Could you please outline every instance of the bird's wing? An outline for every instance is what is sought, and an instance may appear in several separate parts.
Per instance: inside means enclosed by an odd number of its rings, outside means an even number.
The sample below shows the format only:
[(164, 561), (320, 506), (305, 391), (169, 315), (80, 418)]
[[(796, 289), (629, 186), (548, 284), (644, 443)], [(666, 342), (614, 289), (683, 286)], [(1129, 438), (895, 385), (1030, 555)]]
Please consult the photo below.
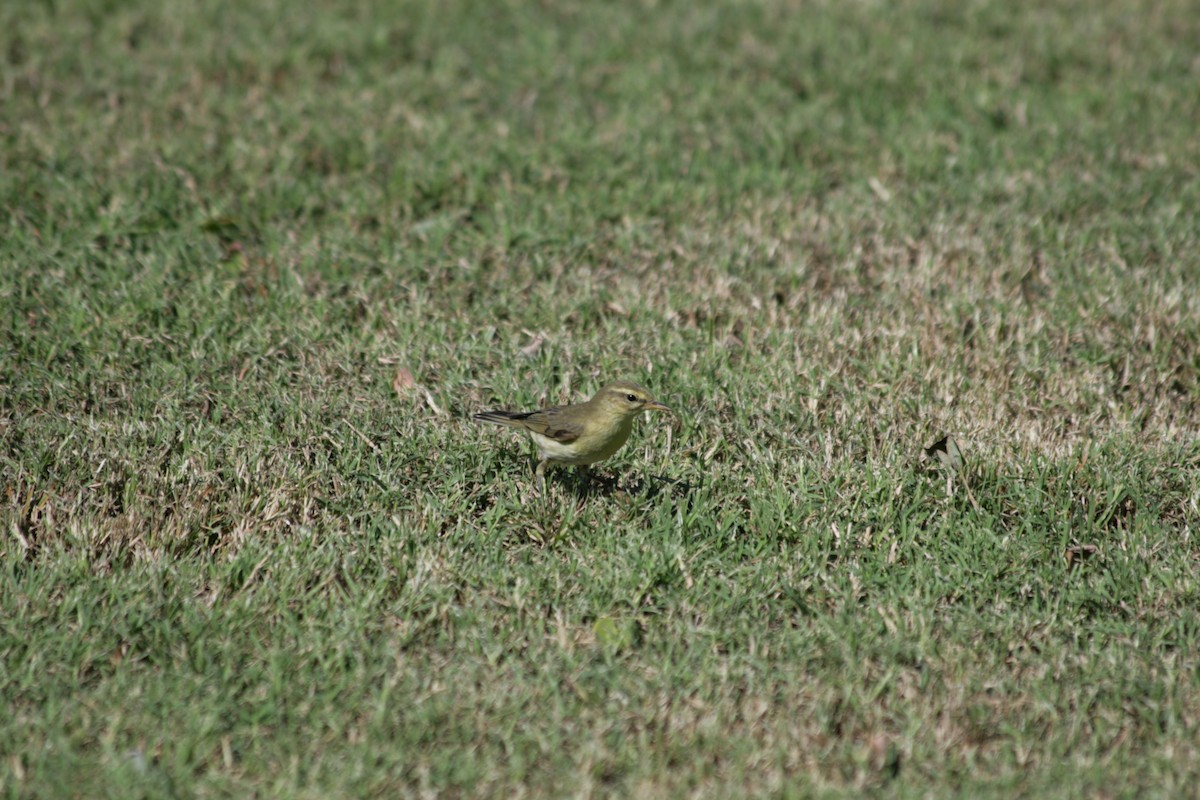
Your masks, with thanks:
[(525, 429), (564, 444), (575, 441), (582, 434), (582, 425), (569, 419), (562, 413), (563, 407), (558, 406), (530, 412), (491, 411), (475, 415), (475, 419), (513, 427)]
[(560, 443), (569, 443), (574, 441), (582, 434), (582, 424), (569, 419), (562, 413), (563, 407), (558, 406), (527, 413), (522, 421), (525, 428)]

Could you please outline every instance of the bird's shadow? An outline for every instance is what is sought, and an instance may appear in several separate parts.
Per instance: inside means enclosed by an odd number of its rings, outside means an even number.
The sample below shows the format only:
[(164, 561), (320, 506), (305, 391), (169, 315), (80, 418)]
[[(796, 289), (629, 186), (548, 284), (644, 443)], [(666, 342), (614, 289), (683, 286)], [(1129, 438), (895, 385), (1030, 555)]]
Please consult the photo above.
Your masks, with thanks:
[[(577, 468), (547, 470), (540, 493), (547, 497), (553, 487), (566, 492), (577, 501), (581, 502), (599, 497), (604, 498), (625, 497), (651, 500), (664, 496), (677, 500), (690, 497), (695, 490), (701, 487), (701, 483), (692, 483), (682, 479), (674, 479), (659, 475), (634, 476), (623, 482), (618, 474), (593, 469), (582, 475)], [(537, 466), (538, 460), (535, 455), (529, 461), (531, 468)]]
[(564, 482), (569, 484), (569, 489), (576, 498), (581, 500), (597, 496), (608, 498), (622, 495), (650, 500), (666, 495), (675, 500), (686, 497), (700, 486), (681, 479), (673, 479), (657, 475), (633, 478), (623, 483), (616, 475), (592, 472), (585, 476), (577, 473), (569, 477), (564, 477)]

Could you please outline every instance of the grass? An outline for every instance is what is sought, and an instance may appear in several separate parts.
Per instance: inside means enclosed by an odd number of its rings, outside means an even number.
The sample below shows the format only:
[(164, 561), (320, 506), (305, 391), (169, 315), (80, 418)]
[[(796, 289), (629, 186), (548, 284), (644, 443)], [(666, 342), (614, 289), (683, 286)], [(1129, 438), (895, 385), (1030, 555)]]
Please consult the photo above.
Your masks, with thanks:
[[(652, 3), (116, 3), (72, 1), (0, 9), (0, 548), (0, 791), (11, 797), (116, 796), (1167, 796), (1189, 794), (1200, 779), (1200, 548), (1200, 360), (1196, 18), (1187, 3)], [(563, 475), (536, 497), (527, 443), (471, 422), (472, 411), (576, 400), (615, 377), (638, 379), (682, 414), (645, 420), (586, 497)], [(967, 463), (951, 470), (923, 450), (949, 433)]]

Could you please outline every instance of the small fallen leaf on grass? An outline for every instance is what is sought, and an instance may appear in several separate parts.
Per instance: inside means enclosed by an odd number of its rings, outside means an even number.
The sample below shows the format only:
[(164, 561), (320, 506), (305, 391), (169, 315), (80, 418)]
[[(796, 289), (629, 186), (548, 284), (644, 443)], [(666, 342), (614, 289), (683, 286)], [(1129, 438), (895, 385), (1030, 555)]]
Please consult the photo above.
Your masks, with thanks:
[(608, 301), (605, 305), (605, 310), (609, 313), (618, 316), (623, 317), (628, 315), (626, 308), (621, 304), (614, 301)]
[(1079, 565), (1085, 560), (1097, 554), (1099, 550), (1098, 546), (1091, 544), (1083, 544), (1074, 546), (1067, 548), (1064, 555), (1068, 569), (1073, 569)]
[(399, 397), (403, 397), (417, 385), (413, 375), (405, 366), (398, 369), (392, 385), (396, 393)]
[(954, 438), (948, 435), (925, 449), (926, 456), (938, 460), (943, 465), (954, 471), (960, 471), (965, 464), (965, 459), (961, 450)]
[(401, 366), (397, 370), (392, 386), (398, 398), (404, 399), (413, 392), (419, 392), (431, 410), (438, 416), (443, 416), (445, 413), (435, 400), (429, 388), (418, 383), (409, 369)]
[(892, 779), (898, 777), (901, 767), (901, 754), (895, 742), (888, 735), (881, 733), (875, 733), (868, 739), (868, 747), (871, 767), (876, 771), (884, 774), (887, 778)]
[(546, 340), (544, 334), (538, 333), (534, 337), (528, 344), (520, 348), (521, 354), (527, 358), (531, 358), (537, 354)]
[(869, 187), (874, 194), (884, 203), (890, 202), (892, 194), (877, 177), (871, 176), (867, 182)]

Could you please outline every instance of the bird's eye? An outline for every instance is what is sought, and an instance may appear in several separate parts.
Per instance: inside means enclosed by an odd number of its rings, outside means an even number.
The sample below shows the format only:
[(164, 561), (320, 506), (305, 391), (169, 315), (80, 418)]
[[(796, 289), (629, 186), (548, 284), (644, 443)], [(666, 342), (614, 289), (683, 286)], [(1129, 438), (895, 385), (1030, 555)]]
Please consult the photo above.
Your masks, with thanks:
[(632, 394), (627, 394), (625, 398), (631, 403), (639, 401), (636, 395)]

